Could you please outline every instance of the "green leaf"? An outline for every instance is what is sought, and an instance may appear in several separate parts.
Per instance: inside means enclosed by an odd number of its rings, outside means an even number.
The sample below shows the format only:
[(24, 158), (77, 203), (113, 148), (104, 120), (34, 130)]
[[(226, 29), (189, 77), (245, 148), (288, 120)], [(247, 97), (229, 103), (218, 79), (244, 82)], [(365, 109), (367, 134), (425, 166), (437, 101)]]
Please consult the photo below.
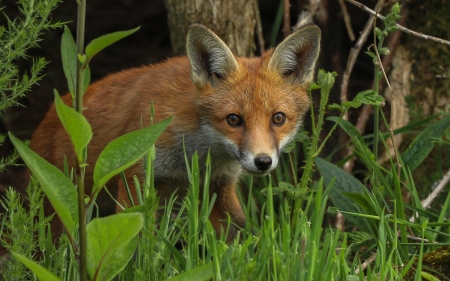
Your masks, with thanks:
[(24, 161), (37, 179), (57, 214), (70, 235), (74, 232), (76, 224), (78, 223), (78, 215), (77, 194), (76, 189), (72, 182), (57, 168), (38, 155), (10, 133), (9, 134), (10, 139)]
[(143, 215), (139, 213), (131, 213), (123, 214), (122, 213), (102, 218), (97, 218), (93, 220), (88, 224), (86, 229), (87, 233), (87, 266), (88, 273), (92, 280), (110, 280), (116, 275), (123, 270), (133, 255), (137, 245), (137, 236), (143, 225)]
[[(61, 53), (62, 59), (63, 69), (68, 85), (69, 91), (72, 95), (73, 98), (75, 93), (76, 77), (77, 67), (78, 61), (78, 57), (76, 49), (76, 44), (70, 31), (68, 27), (64, 26), (64, 31), (61, 42)], [(83, 72), (83, 93), (85, 93), (90, 81), (90, 70), (87, 65)]]
[(165, 245), (169, 250), (170, 252), (180, 265), (184, 268), (186, 267), (186, 260), (184, 257), (176, 247), (156, 228), (155, 229), (155, 230), (159, 237)]
[(310, 92), (314, 90), (319, 89), (322, 87), (314, 82), (312, 82), (309, 87), (308, 91)]
[(86, 65), (86, 67), (83, 71), (83, 94), (87, 92), (86, 91), (89, 85), (91, 76), (90, 69), (88, 65)]
[(355, 99), (359, 100), (364, 104), (369, 104), (373, 105), (378, 106), (382, 105), (384, 102), (385, 101), (383, 97), (372, 90), (368, 90), (361, 92), (355, 97)]
[(103, 49), (116, 42), (132, 34), (141, 28), (139, 27), (133, 29), (125, 31), (121, 31), (112, 33), (105, 35), (104, 35), (93, 40), (86, 46), (86, 53), (88, 60), (90, 60), (99, 52)]
[[(333, 164), (319, 157), (314, 160), (316, 165), (316, 166), (324, 180), (324, 184), (328, 186), (331, 181), (336, 178), (335, 185), (330, 189), (329, 197), (333, 203), (339, 210), (348, 212), (352, 212), (356, 213), (360, 211), (355, 207), (354, 203), (345, 193), (350, 193), (363, 194), (363, 189), (362, 184), (355, 178), (350, 174)], [(358, 217), (347, 216), (349, 221), (360, 227), (365, 225), (362, 219)]]
[(11, 253), (15, 258), (21, 262), (28, 268), (42, 281), (58, 281), (62, 280), (54, 274), (35, 262), (16, 252), (12, 251), (11, 252)]
[(329, 206), (327, 212), (331, 214), (337, 214), (339, 211), (339, 209), (333, 206)]
[(338, 104), (334, 103), (332, 104), (330, 104), (326, 107), (330, 110), (336, 110), (343, 111), (344, 109), (344, 107)]
[(432, 142), (433, 138), (439, 138), (447, 129), (450, 125), (450, 116), (447, 116), (442, 119), (432, 124), (420, 133), (403, 153), (401, 157), (403, 162), (403, 166), (408, 166), (411, 172), (417, 168), (420, 164), (427, 156), (433, 148), (435, 144)]
[(77, 59), (76, 61), (76, 44), (68, 27), (64, 25), (64, 32), (62, 36), (61, 45), (61, 52), (63, 68), (64, 72), (68, 85), (69, 91), (73, 96), (75, 92)]
[(357, 95), (352, 102), (355, 102), (359, 104), (358, 107), (360, 106), (360, 103), (365, 104), (369, 104), (373, 105), (378, 106), (382, 105), (384, 103), (384, 99), (383, 97), (372, 90), (366, 90), (364, 91), (357, 94)]
[(374, 52), (366, 51), (365, 53), (371, 57), (373, 59), (377, 59), (377, 57), (375, 53)]
[(58, 116), (70, 138), (75, 150), (79, 162), (81, 162), (83, 155), (83, 151), (90, 141), (92, 137), (92, 130), (86, 118), (81, 114), (72, 108), (64, 104), (56, 89), (55, 92), (55, 105)]
[(349, 122), (336, 116), (331, 116), (326, 119), (337, 123), (339, 122), (339, 124), (346, 133), (350, 136), (352, 140), (355, 145), (356, 146), (362, 150), (366, 150), (370, 152), (370, 151), (366, 145), (362, 136), (354, 126)]
[(95, 165), (94, 172), (94, 184), (93, 193), (100, 189), (115, 175), (128, 168), (138, 161), (152, 146), (167, 127), (172, 119), (171, 117), (149, 127), (128, 133), (110, 142), (101, 153)]
[(199, 266), (183, 273), (171, 278), (167, 279), (167, 281), (199, 281), (208, 280), (212, 279), (213, 275), (213, 263), (211, 262), (207, 264), (202, 266)]
[(318, 73), (317, 81), (318, 79), (319, 83), (320, 87), (321, 85), (321, 95), (325, 93), (329, 93), (334, 84), (337, 73), (335, 72), (326, 72), (325, 70), (321, 69), (320, 69)]
[(380, 39), (381, 41), (382, 36), (383, 38), (383, 33), (377, 26), (375, 29), (375, 33), (379, 41)]

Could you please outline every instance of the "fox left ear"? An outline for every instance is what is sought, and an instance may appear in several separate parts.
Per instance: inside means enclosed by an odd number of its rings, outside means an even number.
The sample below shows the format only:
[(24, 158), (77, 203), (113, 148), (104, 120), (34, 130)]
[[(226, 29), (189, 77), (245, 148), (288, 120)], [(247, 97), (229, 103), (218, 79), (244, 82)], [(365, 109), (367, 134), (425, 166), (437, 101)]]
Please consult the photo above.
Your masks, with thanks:
[(280, 74), (288, 79), (293, 83), (299, 84), (307, 86), (313, 81), (315, 65), (320, 51), (320, 40), (321, 32), (319, 27), (314, 25), (308, 25), (300, 28), (295, 31), (276, 47), (268, 63), (268, 67), (277, 70)]
[(203, 87), (209, 82), (214, 86), (221, 80), (225, 79), (232, 72), (238, 70), (238, 64), (234, 56), (231, 51), (221, 39), (213, 32), (204, 26), (199, 24), (194, 24), (190, 26), (187, 36), (187, 40), (186, 44), (188, 57), (190, 61), (191, 69), (191, 75), (194, 83), (199, 87)]

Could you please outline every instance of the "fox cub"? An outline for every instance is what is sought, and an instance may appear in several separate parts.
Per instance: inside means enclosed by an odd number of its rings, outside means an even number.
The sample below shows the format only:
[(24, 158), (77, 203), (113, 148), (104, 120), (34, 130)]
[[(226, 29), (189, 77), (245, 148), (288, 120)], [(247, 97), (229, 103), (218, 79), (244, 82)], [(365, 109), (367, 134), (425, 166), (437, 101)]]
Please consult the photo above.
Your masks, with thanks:
[[(310, 105), (307, 89), (313, 78), (313, 74), (320, 47), (320, 29), (315, 25), (304, 26), (292, 33), (276, 48), (268, 51), (260, 57), (250, 58), (236, 57), (219, 37), (202, 25), (196, 24), (190, 27), (187, 37), (187, 56), (172, 58), (158, 64), (128, 70), (110, 75), (88, 87), (84, 100), (84, 114), (92, 126), (93, 137), (88, 149), (86, 176), (86, 187), (92, 186), (93, 165), (104, 147), (112, 140), (126, 133), (149, 125), (150, 106), (153, 101), (155, 112), (155, 123), (173, 115), (172, 122), (156, 143), (155, 186), (162, 203), (175, 192), (181, 199), (186, 193), (189, 183), (186, 173), (183, 144), (189, 157), (197, 150), (200, 164), (205, 163), (208, 151), (211, 157), (211, 170), (210, 193), (216, 193), (217, 197), (209, 218), (218, 234), (227, 224), (228, 215), (232, 221), (228, 239), (233, 239), (245, 222), (245, 216), (235, 191), (235, 186), (241, 173), (245, 172), (259, 176), (267, 175), (277, 166), (282, 149), (294, 138)], [(75, 163), (72, 145), (52, 106), (32, 137), (31, 148), (54, 165), (62, 168), (65, 155), (69, 164)], [(120, 203), (130, 205), (123, 181), (119, 177), (115, 177), (106, 185)], [(108, 195), (100, 195), (97, 202), (104, 215), (118, 211)], [(143, 162), (138, 163), (125, 171), (129, 184), (133, 183), (132, 176), (136, 174), (140, 178), (144, 176)], [(67, 105), (71, 103), (70, 94), (62, 98)]]

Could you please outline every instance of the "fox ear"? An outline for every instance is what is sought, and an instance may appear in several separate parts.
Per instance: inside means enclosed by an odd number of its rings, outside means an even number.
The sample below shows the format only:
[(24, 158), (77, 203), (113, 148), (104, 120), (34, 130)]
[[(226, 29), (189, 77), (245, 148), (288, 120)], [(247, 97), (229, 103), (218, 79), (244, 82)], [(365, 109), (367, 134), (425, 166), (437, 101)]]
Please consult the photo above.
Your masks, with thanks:
[(315, 64), (320, 50), (320, 39), (321, 33), (320, 28), (314, 25), (307, 25), (296, 30), (277, 46), (269, 60), (268, 67), (277, 70), (280, 74), (288, 79), (293, 83), (299, 84), (307, 86), (313, 81)]
[(186, 45), (187, 49), (187, 54), (190, 61), (191, 69), (191, 75), (194, 82), (197, 86), (201, 87), (205, 85), (209, 82), (214, 86), (221, 80), (225, 79), (231, 72), (238, 70), (238, 64), (234, 56), (231, 51), (221, 39), (217, 35), (207, 28), (199, 24), (195, 24), (190, 26), (187, 36), (187, 41)]

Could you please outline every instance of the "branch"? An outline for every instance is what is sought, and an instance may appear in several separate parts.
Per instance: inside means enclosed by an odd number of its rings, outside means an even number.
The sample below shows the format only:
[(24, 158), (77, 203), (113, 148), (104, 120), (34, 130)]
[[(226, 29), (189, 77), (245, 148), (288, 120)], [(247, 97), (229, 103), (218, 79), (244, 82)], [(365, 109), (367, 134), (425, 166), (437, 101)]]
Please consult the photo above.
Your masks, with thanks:
[(347, 31), (348, 34), (351, 42), (353, 42), (355, 40), (355, 36), (351, 26), (351, 21), (350, 16), (345, 5), (344, 0), (339, 0), (339, 4), (340, 4), (343, 15), (343, 17)]
[[(450, 180), (450, 169), (443, 177), (439, 184), (438, 185), (428, 197), (421, 202), (422, 203), (422, 207), (425, 209), (429, 208), (432, 202), (436, 199), (438, 195), (444, 188)], [(409, 221), (412, 222), (414, 222), (415, 216), (413, 215), (410, 219)]]
[[(367, 21), (365, 26), (354, 47), (351, 49), (347, 63), (347, 65), (343, 75), (343, 80), (341, 86), (341, 104), (347, 101), (347, 92), (349, 79), (354, 65), (358, 56), (372, 29), (374, 16), (371, 16)], [(376, 10), (384, 4), (384, 0), (379, 0), (375, 8)], [(348, 120), (348, 113), (344, 117), (345, 120)]]
[(290, 6), (289, 0), (283, 0), (283, 28), (282, 30), (284, 38), (288, 37), (291, 33), (290, 18)]
[[(342, 104), (348, 100), (347, 95), (349, 79), (353, 68), (357, 58), (372, 29), (374, 16), (371, 16), (367, 21), (365, 26), (358, 39), (354, 47), (351, 49), (347, 63), (346, 69), (345, 69), (341, 86), (341, 94), (340, 99)], [(350, 173), (352, 171), (354, 163), (357, 157), (352, 157), (343, 166), (344, 170)], [(376, 10), (384, 4), (384, 0), (379, 0), (375, 7)], [(354, 152), (349, 148), (346, 154), (346, 156), (350, 155)], [(348, 120), (348, 112), (344, 116), (344, 120)], [(372, 107), (365, 109), (369, 109), (368, 113), (371, 113)], [(361, 121), (365, 123), (368, 117)]]
[(260, 50), (260, 54), (262, 55), (265, 51), (264, 44), (265, 44), (263, 36), (263, 33), (261, 20), (259, 8), (257, 0), (254, 1), (254, 6), (256, 18), (256, 31), (258, 42), (258, 43)]
[(306, 10), (302, 11), (298, 18), (297, 23), (294, 25), (293, 30), (295, 30), (302, 26), (307, 25), (305, 24), (310, 24), (312, 23), (312, 19), (316, 12), (321, 1), (322, 0), (310, 0), (309, 6), (309, 10), (307, 12)]
[[(434, 41), (442, 44), (449, 45), (450, 47), (450, 41), (444, 40), (440, 38), (435, 37), (421, 33), (408, 29), (398, 24), (396, 24), (397, 28), (408, 34), (428, 40)], [(352, 0), (346, 0), (346, 1), (367, 12), (373, 16), (375, 16), (384, 21), (385, 17), (377, 13), (366, 6), (356, 1)]]
[(431, 204), (437, 196), (444, 188), (446, 185), (450, 180), (450, 169), (444, 176), (441, 181), (438, 185), (433, 191), (426, 199), (422, 201), (422, 205), (424, 209), (425, 209), (429, 208)]

